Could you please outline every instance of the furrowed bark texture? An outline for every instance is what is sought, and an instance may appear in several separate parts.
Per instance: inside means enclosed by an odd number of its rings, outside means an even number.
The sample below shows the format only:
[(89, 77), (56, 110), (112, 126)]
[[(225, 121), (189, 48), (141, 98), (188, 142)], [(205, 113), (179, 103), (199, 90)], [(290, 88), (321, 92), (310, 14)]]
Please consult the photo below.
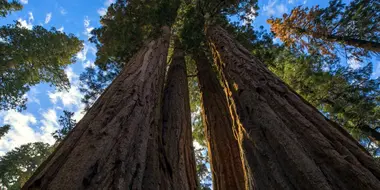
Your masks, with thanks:
[(251, 188), (262, 189), (304, 189), (313, 190), (336, 189), (359, 190), (380, 189), (380, 169), (369, 154), (342, 128), (336, 124), (328, 120), (312, 106), (293, 91), (265, 67), (265, 65), (256, 59), (242, 46), (232, 39), (226, 31), (218, 26), (208, 27), (207, 34), (216, 60), (226, 86), (229, 105), (235, 108), (239, 117), (241, 138), (239, 142), (246, 160)]
[(246, 175), (243, 166), (238, 142), (235, 136), (238, 132), (233, 128), (237, 127), (230, 115), (229, 108), (227, 104), (226, 97), (214, 71), (204, 52), (200, 52), (196, 58), (195, 57), (198, 71), (198, 78), (201, 90), (202, 106), (202, 115), (206, 133), (213, 183), (213, 189), (218, 190), (231, 190), (229, 189), (239, 190), (246, 189), (245, 181)]
[(168, 161), (171, 164), (173, 172), (173, 189), (184, 190), (195, 190), (198, 188), (195, 159), (192, 143), (191, 113), (190, 108), (188, 82), (187, 77), (185, 60), (184, 55), (184, 51), (179, 47), (177, 42), (174, 50), (172, 62), (169, 67), (168, 75), (164, 93), (163, 114), (163, 137), (162, 139)]
[(171, 171), (161, 152), (162, 147), (159, 133), (161, 124), (160, 115), (166, 62), (170, 32), (168, 27), (163, 27), (163, 35), (157, 39), (144, 46), (131, 60), (116, 79), (112, 83), (73, 130), (50, 157), (39, 168), (29, 181), (24, 185), (23, 189), (47, 189), (58, 190), (83, 189), (172, 189), (170, 179)]

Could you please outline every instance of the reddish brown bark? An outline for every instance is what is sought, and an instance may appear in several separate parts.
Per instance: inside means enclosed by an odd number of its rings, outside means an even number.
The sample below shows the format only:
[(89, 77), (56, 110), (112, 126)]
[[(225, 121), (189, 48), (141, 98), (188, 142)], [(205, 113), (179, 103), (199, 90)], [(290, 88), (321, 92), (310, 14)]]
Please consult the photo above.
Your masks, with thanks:
[(200, 86), (202, 102), (202, 115), (204, 123), (208, 147), (213, 183), (213, 189), (218, 190), (231, 190), (229, 189), (239, 190), (246, 189), (245, 184), (245, 180), (246, 176), (244, 171), (240, 152), (238, 142), (235, 136), (236, 132), (234, 128), (237, 127), (230, 115), (225, 95), (221, 86), (211, 65), (204, 52), (200, 52), (195, 58), (198, 71), (198, 78)]
[(168, 161), (172, 167), (173, 172), (172, 176), (173, 180), (173, 189), (188, 190), (196, 190), (198, 187), (194, 153), (192, 143), (191, 112), (190, 108), (188, 84), (184, 54), (184, 52), (180, 47), (177, 41), (175, 45), (172, 62), (169, 68), (164, 94), (163, 115), (163, 137), (162, 139)]
[(164, 27), (162, 36), (155, 40), (151, 41), (140, 50), (130, 61), (120, 74), (112, 83), (62, 143), (57, 148), (53, 154), (38, 169), (28, 182), (24, 185), (23, 189), (48, 189), (57, 190), (82, 189), (172, 189), (170, 176), (172, 171), (162, 152), (162, 148), (160, 132), (161, 122), (160, 117), (167, 52), (170, 32), (168, 28)]
[(255, 58), (243, 47), (230, 37), (226, 31), (220, 27), (208, 27), (207, 34), (214, 53), (214, 57), (222, 76), (228, 97), (228, 102), (236, 111), (240, 122), (239, 131), (241, 137), (239, 141), (245, 156), (251, 188), (264, 189), (319, 189), (352, 189), (359, 190), (380, 189), (380, 169), (369, 154), (342, 128), (326, 119), (320, 112), (303, 99), (266, 68), (264, 64)]

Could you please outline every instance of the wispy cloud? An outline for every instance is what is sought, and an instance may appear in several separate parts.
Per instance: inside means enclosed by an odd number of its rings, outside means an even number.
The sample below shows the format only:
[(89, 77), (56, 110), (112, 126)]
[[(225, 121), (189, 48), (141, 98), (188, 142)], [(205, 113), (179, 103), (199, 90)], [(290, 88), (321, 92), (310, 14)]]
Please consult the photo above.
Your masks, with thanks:
[(28, 0), (21, 0), (19, 1), (23, 4), (28, 4)]
[(104, 4), (107, 8), (109, 6), (113, 3), (115, 3), (115, 0), (106, 0), (104, 3)]
[(61, 15), (66, 15), (67, 13), (67, 11), (62, 7), (60, 7), (60, 11)]
[(40, 105), (40, 101), (37, 97), (38, 93), (39, 94), (41, 93), (37, 90), (36, 86), (33, 86), (30, 90), (30, 91), (25, 94), (24, 97), (27, 98), (27, 102), (28, 104), (32, 103), (36, 103), (36, 104)]
[(88, 46), (85, 44), (82, 45), (84, 46), (82, 50), (76, 54), (76, 58), (80, 61), (82, 62), (86, 61), (87, 57), (88, 50)]
[(263, 12), (268, 16), (280, 16), (289, 11), (288, 10), (288, 9), (284, 3), (277, 4), (277, 0), (269, 0), (267, 4), (263, 6)]
[(107, 9), (111, 4), (117, 2), (114, 0), (105, 0), (104, 5), (104, 7), (99, 8), (97, 11), (100, 16), (104, 16), (107, 12)]
[(84, 43), (83, 45), (83, 49), (81, 51), (76, 54), (76, 58), (83, 63), (87, 60), (87, 54), (90, 53), (94, 56), (96, 56), (97, 49), (93, 45), (88, 43)]
[(86, 16), (84, 20), (84, 25), (85, 29), (83, 33), (83, 34), (87, 36), (87, 38), (91, 38), (92, 36), (91, 31), (95, 28), (91, 26), (90, 25), (90, 19)]
[(82, 64), (82, 65), (84, 68), (91, 67), (95, 67), (95, 65), (93, 61), (87, 60), (87, 61)]
[(74, 114), (74, 120), (75, 118), (77, 122), (78, 121), (82, 118), (84, 114), (83, 111), (85, 106), (81, 101), (83, 94), (80, 93), (79, 86), (80, 85), (79, 76), (73, 71), (72, 67), (67, 67), (65, 70), (66, 75), (67, 75), (71, 85), (70, 89), (67, 91), (60, 91), (56, 90), (53, 92), (48, 92), (48, 97), (49, 95), (50, 100), (54, 105), (55, 107), (59, 107), (58, 103), (62, 103), (63, 107), (63, 109), (68, 110), (73, 110)]
[(52, 15), (51, 11), (50, 13), (47, 14), (45, 18), (45, 24), (47, 24), (51, 21)]
[(372, 72), (372, 77), (375, 78), (380, 77), (380, 61), (378, 61), (376, 66), (376, 63), (374, 67), (375, 67), (373, 74)]
[(33, 28), (33, 24), (28, 22), (27, 21), (20, 18), (16, 21), (18, 21), (20, 23), (21, 27), (26, 28), (30, 30)]
[(288, 4), (294, 4), (292, 5), (302, 4), (300, 3), (305, 4), (307, 3), (307, 0), (288, 0), (288, 2), (287, 0)]
[(82, 96), (79, 90), (79, 76), (73, 72), (72, 68), (68, 66), (65, 70), (65, 72), (69, 79), (71, 86), (69, 90), (67, 91), (63, 90), (63, 91), (56, 90), (53, 92), (48, 92), (48, 97), (49, 95), (50, 101), (54, 104), (58, 104), (56, 103), (61, 102), (63, 104), (64, 108), (73, 108), (73, 106), (78, 106), (81, 104), (81, 100)]
[(62, 32), (64, 31), (64, 27), (62, 25), (61, 27), (56, 30)]
[(106, 15), (107, 11), (107, 9), (103, 7), (97, 10), (97, 11), (100, 16), (102, 16)]
[(53, 132), (58, 128), (57, 115), (54, 109), (48, 109), (47, 111), (42, 113), (42, 119), (40, 123), (32, 114), (28, 113), (22, 113), (12, 110), (6, 112), (2, 112), (0, 116), (3, 116), (3, 123), (11, 125), (11, 130), (1, 139), (0, 144), (0, 155), (3, 155), (10, 150), (11, 150), (24, 144), (35, 142), (43, 142), (53, 144), (55, 141), (51, 134)]
[(32, 12), (28, 12), (28, 20), (29, 22), (33, 22), (34, 21), (34, 17)]
[(4, 124), (8, 124), (11, 125), (11, 130), (1, 139), (0, 144), (0, 155), (1, 155), (15, 147), (31, 142), (39, 141), (38, 140), (38, 138), (34, 131), (30, 126), (32, 124), (36, 124), (37, 122), (36, 118), (31, 114), (29, 113), (22, 113), (12, 110), (11, 111), (7, 111), (4, 115), (3, 120), (4, 120)]
[(23, 20), (25, 19), (20, 18), (17, 20), (20, 24), (21, 27), (26, 28), (30, 30), (34, 27), (33, 26), (32, 22), (34, 21), (34, 17), (32, 12), (28, 12), (28, 20)]
[(357, 69), (361, 67), (360, 61), (358, 59), (354, 58), (349, 58), (347, 62), (350, 68), (355, 69)]
[(251, 22), (255, 20), (256, 16), (255, 15), (256, 11), (253, 6), (252, 8), (251, 6), (251, 11), (250, 13), (246, 15), (247, 19), (248, 20), (243, 20), (243, 24), (246, 25), (251, 24)]

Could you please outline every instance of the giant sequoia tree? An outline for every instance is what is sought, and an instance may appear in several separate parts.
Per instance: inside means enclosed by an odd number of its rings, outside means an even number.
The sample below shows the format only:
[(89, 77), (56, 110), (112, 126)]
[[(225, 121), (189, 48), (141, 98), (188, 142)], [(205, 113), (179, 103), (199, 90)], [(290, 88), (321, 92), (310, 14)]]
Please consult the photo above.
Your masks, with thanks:
[[(83, 78), (91, 82), (88, 97), (96, 100), (83, 118), (35, 173), (22, 189), (197, 189), (197, 184), (191, 134), (189, 97), (184, 54), (190, 54), (196, 62), (202, 97), (202, 106), (211, 160), (214, 189), (380, 189), (380, 168), (362, 146), (337, 124), (329, 120), (275, 75), (257, 58), (234, 38), (225, 28), (234, 28), (227, 22), (228, 15), (238, 15), (248, 20), (256, 1), (184, 1), (185, 6), (178, 10), (180, 1), (171, 0), (142, 2), (138, 0), (127, 1), (119, 0), (108, 9), (108, 13), (102, 20), (103, 26), (94, 31), (95, 36), (92, 41), (97, 43), (99, 50), (96, 64), (100, 72), (111, 68), (111, 74), (119, 74), (97, 99), (97, 94), (103, 91), (102, 79), (110, 79), (99, 74), (100, 82), (90, 74), (96, 70), (90, 70)], [(171, 34), (178, 34), (179, 39), (173, 40), (173, 55), (167, 60)], [(254, 52), (261, 59), (267, 59), (261, 53), (264, 48), (256, 48)], [(207, 56), (211, 51), (216, 71)], [(169, 61), (168, 73), (166, 68)]]
[(207, 31), (216, 61), (222, 74), (230, 106), (233, 107), (231, 115), (240, 121), (238, 128), (239, 134), (239, 142), (244, 153), (244, 158), (247, 162), (248, 174), (251, 188), (268, 189), (290, 189), (294, 188), (309, 189), (378, 189), (380, 185), (380, 168), (355, 140), (344, 130), (326, 118), (267, 69), (263, 63), (256, 59), (242, 46), (229, 36), (225, 29), (217, 26), (210, 26)]
[(246, 189), (246, 178), (241, 157), (241, 153), (238, 142), (236, 138), (237, 131), (234, 131), (234, 126), (237, 125), (237, 121), (230, 117), (229, 108), (224, 93), (210, 62), (207, 58), (205, 53), (201, 51), (196, 57), (196, 61), (200, 86), (202, 101), (202, 115), (204, 123), (209, 153), (214, 189)]

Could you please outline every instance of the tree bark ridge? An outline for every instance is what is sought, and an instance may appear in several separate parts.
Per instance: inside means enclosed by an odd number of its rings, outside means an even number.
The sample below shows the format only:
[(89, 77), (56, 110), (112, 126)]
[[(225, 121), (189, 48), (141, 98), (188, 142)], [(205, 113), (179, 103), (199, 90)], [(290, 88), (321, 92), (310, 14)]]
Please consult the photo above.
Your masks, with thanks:
[(218, 26), (211, 26), (206, 30), (214, 56), (215, 61), (221, 73), (229, 105), (237, 114), (236, 120), (240, 121), (239, 130), (241, 138), (239, 142), (247, 164), (250, 188), (265, 189), (356, 189), (380, 189), (380, 169), (370, 156), (345, 130), (328, 120), (313, 107), (293, 91), (265, 67), (265, 65), (251, 55), (249, 51), (232, 39), (224, 29)]
[(23, 189), (52, 189), (56, 190), (77, 189), (172, 189), (170, 175), (170, 169), (163, 159), (164, 155), (160, 152), (161, 147), (157, 133), (160, 129), (160, 115), (164, 81), (165, 68), (170, 35), (169, 27), (163, 27), (163, 35), (145, 45), (130, 61), (78, 124), (53, 153), (35, 173), (24, 186)]
[(236, 126), (231, 118), (225, 95), (215, 72), (214, 72), (211, 64), (203, 51), (200, 51), (195, 58), (198, 71), (198, 78), (201, 90), (202, 108), (202, 113), (209, 152), (210, 164), (212, 173), (213, 185), (213, 189), (218, 190), (230, 190), (228, 189), (241, 190), (247, 188), (245, 183), (246, 175), (241, 158), (241, 154), (238, 142), (235, 136), (238, 134), (235, 128)]
[(170, 64), (164, 93), (163, 116), (163, 136), (162, 140), (168, 160), (172, 167), (173, 173), (173, 189), (190, 190), (196, 190), (198, 186), (195, 161), (195, 157), (192, 144), (193, 142), (192, 138), (191, 117), (190, 102), (186, 66), (183, 49), (181, 48), (178, 40), (175, 40), (175, 42), (172, 63)]

